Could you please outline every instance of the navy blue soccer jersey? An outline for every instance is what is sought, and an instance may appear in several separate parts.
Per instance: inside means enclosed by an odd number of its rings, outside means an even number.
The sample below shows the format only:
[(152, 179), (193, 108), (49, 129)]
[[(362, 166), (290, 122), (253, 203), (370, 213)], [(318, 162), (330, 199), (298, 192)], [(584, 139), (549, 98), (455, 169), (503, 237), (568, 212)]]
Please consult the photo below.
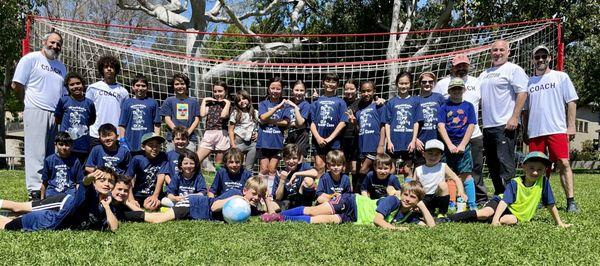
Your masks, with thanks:
[(248, 171), (242, 167), (237, 174), (233, 174), (229, 172), (226, 168), (221, 168), (216, 174), (213, 182), (209, 190), (212, 193), (217, 197), (222, 194), (229, 190), (234, 189), (242, 190), (247, 180), (253, 175)]
[(98, 167), (102, 166), (107, 167), (112, 169), (116, 172), (122, 174), (127, 170), (131, 157), (129, 150), (119, 145), (116, 151), (110, 151), (101, 145), (97, 145), (92, 148), (90, 153), (86, 162), (86, 167)]
[(383, 114), (382, 111), (384, 110), (383, 106), (379, 106), (374, 102), (372, 102), (364, 107), (359, 104), (359, 108), (355, 115), (359, 126), (358, 131), (358, 141), (359, 149), (361, 153), (373, 153), (377, 151), (377, 147), (379, 143), (380, 137), (380, 131), (382, 123)]
[(76, 184), (82, 181), (84, 175), (82, 166), (78, 159), (74, 156), (70, 156), (66, 158), (62, 158), (57, 154), (53, 154), (44, 159), (44, 167), (42, 170), (42, 180), (48, 183), (45, 193), (46, 198), (57, 195), (57, 194), (66, 193), (71, 190), (75, 189)]
[(401, 185), (399, 181), (397, 176), (389, 174), (385, 179), (379, 179), (373, 171), (370, 171), (367, 175), (363, 181), (361, 188), (361, 192), (364, 191), (368, 192), (370, 197), (373, 199), (375, 199), (387, 196), (387, 187), (390, 186), (394, 187), (397, 191), (401, 189)]
[(96, 120), (96, 110), (93, 101), (87, 98), (78, 101), (70, 96), (64, 96), (59, 101), (55, 110), (54, 116), (61, 121), (59, 131), (62, 132), (68, 132), (73, 141), (72, 151), (79, 152), (89, 152), (90, 141), (89, 128)]
[(477, 126), (477, 121), (473, 105), (471, 103), (464, 101), (460, 103), (454, 103), (448, 99), (445, 104), (440, 107), (438, 115), (438, 122), (444, 124), (448, 135), (453, 144), (458, 145), (464, 137), (467, 130), (468, 126), (472, 124)]
[(205, 195), (207, 194), (206, 182), (202, 174), (199, 171), (196, 175), (189, 179), (182, 176), (180, 172), (176, 172), (176, 174), (171, 177), (171, 181), (167, 187), (166, 193), (176, 196), (187, 196), (193, 194), (201, 193)]
[(126, 175), (134, 178), (134, 182), (133, 193), (135, 197), (147, 197), (152, 195), (155, 191), (158, 174), (164, 172), (167, 166), (167, 157), (165, 153), (161, 152), (158, 156), (150, 160), (144, 154), (134, 156), (127, 170)]
[(123, 102), (119, 122), (119, 126), (125, 127), (125, 137), (131, 151), (137, 151), (141, 150), (141, 137), (146, 133), (154, 132), (154, 125), (160, 125), (161, 121), (160, 112), (157, 101), (151, 98), (140, 99), (134, 98), (128, 98)]
[(419, 140), (424, 143), (432, 139), (437, 139), (438, 133), (437, 129), (438, 117), (438, 111), (440, 107), (444, 104), (445, 100), (442, 94), (434, 92), (432, 94), (426, 97), (420, 96), (419, 95), (421, 112), (423, 116), (423, 124), (418, 136)]
[[(305, 100), (298, 104), (296, 105), (299, 107), (299, 111), (301, 115), (305, 120), (305, 125), (310, 125), (310, 120), (311, 104)], [(294, 123), (296, 120), (294, 108), (288, 108), (289, 112), (290, 123)], [(296, 128), (289, 128), (287, 133), (297, 130)]]
[(420, 220), (420, 215), (411, 211), (404, 213), (400, 212), (401, 204), (401, 200), (396, 196), (389, 196), (382, 198), (377, 201), (377, 207), (376, 212), (381, 214), (385, 217), (387, 217), (395, 211), (397, 211), (393, 218), (391, 222), (394, 223), (418, 223)]
[(321, 177), (318, 184), (316, 193), (317, 197), (324, 193), (327, 194), (341, 193), (339, 194), (347, 193), (351, 193), (352, 189), (350, 179), (347, 174), (342, 174), (339, 180), (337, 181), (334, 180), (329, 172), (325, 172)]
[[(283, 129), (278, 126), (274, 124), (268, 124), (262, 123), (259, 125), (258, 134), (256, 148), (273, 149), (283, 149), (283, 137), (284, 139)], [(267, 99), (259, 102), (259, 116), (266, 113), (277, 106), (279, 102), (274, 103), (269, 100), (271, 99)], [(273, 120), (286, 119), (290, 120), (289, 119), (289, 110), (285, 107), (278, 110), (269, 118)]]
[[(188, 129), (193, 123), (196, 117), (200, 117), (200, 106), (198, 100), (194, 98), (188, 97), (184, 99), (179, 99), (173, 96), (167, 98), (163, 103), (162, 107), (161, 105), (160, 115), (164, 117), (170, 117), (173, 122), (175, 126), (183, 126)], [(195, 130), (189, 137), (189, 141), (197, 141), (197, 136)], [(166, 136), (168, 141), (172, 141), (172, 135), (171, 131), (168, 131)]]
[(414, 124), (423, 120), (421, 111), (419, 98), (410, 96), (406, 98), (401, 98), (397, 96), (388, 101), (385, 106), (385, 109), (383, 113), (383, 121), (390, 126), (390, 138), (394, 147), (394, 152), (403, 151), (407, 151), (412, 138)]
[[(298, 165), (294, 171), (289, 172), (285, 181), (286, 183), (284, 187), (284, 195), (282, 200), (284, 200), (291, 196), (299, 193), (299, 190), (303, 181), (304, 177), (297, 176), (293, 183), (289, 186), (287, 183), (293, 174), (297, 172), (304, 171), (312, 169), (309, 163), (303, 163)], [(278, 185), (279, 187), (280, 179), (277, 175), (274, 180), (272, 192), (273, 199), (276, 197), (276, 192)]]
[[(336, 96), (326, 97), (328, 96), (321, 96), (312, 104), (311, 113), (311, 123), (315, 125), (317, 131), (321, 137), (326, 138), (332, 134), (339, 123), (348, 123), (348, 117), (346, 113), (347, 107), (345, 101)], [(336, 138), (331, 144), (331, 149), (340, 149), (341, 147), (340, 139), (336, 137)]]

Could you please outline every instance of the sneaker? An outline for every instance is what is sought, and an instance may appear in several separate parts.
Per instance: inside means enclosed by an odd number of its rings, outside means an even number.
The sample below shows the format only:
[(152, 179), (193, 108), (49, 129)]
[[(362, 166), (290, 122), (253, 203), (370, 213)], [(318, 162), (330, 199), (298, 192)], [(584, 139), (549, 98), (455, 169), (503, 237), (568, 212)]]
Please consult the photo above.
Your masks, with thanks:
[(41, 198), (41, 191), (37, 190), (31, 190), (33, 191), (29, 191), (29, 201), (31, 201), (40, 200)]
[(456, 211), (456, 203), (451, 201), (449, 204), (449, 210), (454, 211)]
[(579, 210), (575, 201), (573, 201), (568, 204), (567, 205), (566, 211), (570, 213), (577, 213)]
[(268, 214), (270, 213), (265, 213), (260, 216), (260, 217), (263, 222), (283, 222), (284, 220), (284, 218), (282, 214), (276, 213)]

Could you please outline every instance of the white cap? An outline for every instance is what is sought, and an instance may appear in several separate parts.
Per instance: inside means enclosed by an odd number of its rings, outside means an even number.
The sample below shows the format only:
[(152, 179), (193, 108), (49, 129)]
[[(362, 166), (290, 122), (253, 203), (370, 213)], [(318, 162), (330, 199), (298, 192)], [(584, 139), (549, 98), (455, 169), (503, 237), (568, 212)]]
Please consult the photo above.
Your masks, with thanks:
[(436, 139), (432, 139), (432, 140), (427, 141), (425, 145), (425, 150), (434, 149), (438, 149), (442, 151), (443, 153), (445, 145), (440, 141)]

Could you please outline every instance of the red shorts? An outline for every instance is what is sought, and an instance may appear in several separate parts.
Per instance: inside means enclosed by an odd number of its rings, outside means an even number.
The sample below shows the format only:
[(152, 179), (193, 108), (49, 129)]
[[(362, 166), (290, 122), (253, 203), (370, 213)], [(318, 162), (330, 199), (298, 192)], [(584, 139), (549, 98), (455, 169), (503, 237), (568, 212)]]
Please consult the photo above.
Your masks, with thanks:
[(569, 159), (569, 142), (567, 134), (553, 134), (529, 139), (529, 152), (538, 151), (543, 152), (548, 154), (551, 161), (555, 162), (559, 159)]

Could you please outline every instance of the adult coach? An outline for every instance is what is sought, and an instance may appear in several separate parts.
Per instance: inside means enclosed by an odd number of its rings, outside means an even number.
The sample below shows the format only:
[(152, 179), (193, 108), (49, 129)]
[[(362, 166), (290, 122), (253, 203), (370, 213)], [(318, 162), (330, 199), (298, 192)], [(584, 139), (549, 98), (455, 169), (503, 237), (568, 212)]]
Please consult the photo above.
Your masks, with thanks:
[(505, 188), (504, 184), (514, 178), (516, 165), (515, 158), (515, 147), (519, 118), (527, 97), (526, 91), (529, 78), (523, 69), (517, 65), (507, 61), (510, 52), (508, 42), (504, 40), (496, 40), (491, 47), (491, 54), (492, 66), (481, 73), (479, 77), (481, 96), (484, 145), (489, 173), (493, 183), (496, 195), (503, 193)]
[[(442, 94), (446, 99), (449, 97), (448, 88), (451, 79), (456, 77), (464, 79), (466, 90), (463, 95), (463, 99), (469, 102), (473, 105), (477, 120), (478, 121), (479, 111), (479, 106), (481, 98), (480, 86), (479, 81), (476, 77), (469, 75), (470, 67), (470, 60), (465, 54), (456, 54), (452, 61), (451, 75), (444, 78), (438, 82), (433, 91)], [(471, 154), (473, 161), (473, 171), (472, 176), (476, 186), (476, 203), (483, 204), (488, 201), (487, 190), (482, 177), (483, 165), (483, 135), (478, 122), (473, 132), (470, 142), (471, 148)]]
[(24, 101), (24, 143), (26, 184), (30, 200), (36, 200), (40, 198), (41, 176), (40, 171), (43, 167), (45, 157), (54, 153), (54, 137), (57, 129), (54, 120), (54, 112), (57, 104), (61, 97), (67, 93), (63, 85), (67, 67), (58, 59), (62, 46), (62, 36), (55, 31), (42, 36), (42, 50), (30, 53), (19, 59), (11, 85), (20, 99)]
[(534, 48), (532, 58), (535, 69), (535, 75), (530, 78), (527, 92), (529, 96), (528, 115), (525, 116), (524, 125), (527, 125), (528, 141), (530, 151), (548, 152), (550, 158), (559, 169), (561, 181), (567, 200), (567, 212), (577, 212), (577, 206), (574, 199), (573, 174), (569, 162), (569, 140), (575, 136), (575, 122), (578, 97), (572, 82), (566, 73), (553, 70), (549, 67), (551, 56), (549, 49), (543, 45)]

